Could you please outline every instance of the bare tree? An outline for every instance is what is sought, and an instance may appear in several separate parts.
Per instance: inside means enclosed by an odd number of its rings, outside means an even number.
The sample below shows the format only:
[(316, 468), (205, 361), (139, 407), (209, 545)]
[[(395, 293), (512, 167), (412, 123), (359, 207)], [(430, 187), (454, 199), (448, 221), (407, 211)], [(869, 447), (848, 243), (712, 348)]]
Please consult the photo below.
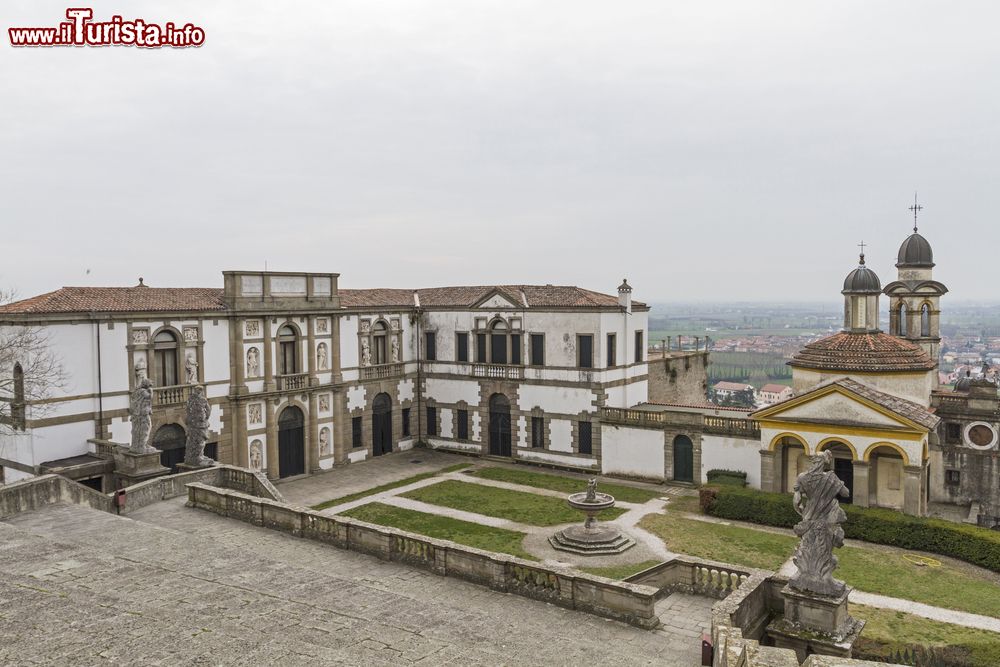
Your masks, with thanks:
[[(45, 414), (49, 407), (44, 404), (37, 406), (36, 402), (52, 396), (54, 392), (64, 387), (66, 383), (66, 377), (60, 358), (52, 351), (47, 333), (37, 326), (9, 322), (0, 326), (0, 433), (24, 430), (27, 417), (37, 419)], [(0, 306), (12, 302), (16, 296), (13, 291), (0, 289)]]

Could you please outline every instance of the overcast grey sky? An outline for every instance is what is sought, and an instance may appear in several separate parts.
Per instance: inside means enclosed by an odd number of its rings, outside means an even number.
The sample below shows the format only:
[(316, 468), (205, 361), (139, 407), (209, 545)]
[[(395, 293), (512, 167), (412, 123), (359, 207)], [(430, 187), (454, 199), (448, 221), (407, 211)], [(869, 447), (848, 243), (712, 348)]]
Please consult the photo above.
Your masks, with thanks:
[(1000, 115), (1000, 6), (996, 2), (828, 1), (747, 2), (474, 0), (274, 2), (247, 1), (103, 2), (93, 4), (95, 16), (196, 23), (206, 30), (206, 44), (198, 49), (77, 48), (13, 49), (5, 34), (8, 26), (55, 26), (64, 16), (66, 2), (3, 0), (0, 57), (0, 283), (28, 296), (64, 285), (132, 285), (140, 274), (154, 286), (220, 286), (223, 269), (336, 270), (344, 287), (501, 283), (570, 283), (610, 292), (627, 275), (640, 300), (834, 300), (864, 238), (870, 263), (885, 283), (893, 277), (896, 250), (913, 223), (907, 209), (917, 188), (924, 206), (920, 228), (936, 249), (937, 275), (959, 300), (995, 296)]

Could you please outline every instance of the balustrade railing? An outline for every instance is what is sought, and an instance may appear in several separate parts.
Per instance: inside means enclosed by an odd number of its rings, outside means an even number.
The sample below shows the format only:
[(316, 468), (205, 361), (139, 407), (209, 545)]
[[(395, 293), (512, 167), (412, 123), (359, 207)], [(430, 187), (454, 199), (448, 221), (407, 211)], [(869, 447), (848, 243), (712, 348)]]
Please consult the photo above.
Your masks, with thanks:
[(600, 410), (601, 420), (607, 422), (645, 426), (661, 426), (666, 422), (666, 417), (665, 413), (657, 411), (651, 411), (622, 408), (611, 408), (605, 407)]
[(478, 377), (496, 379), (503, 379), (516, 380), (521, 379), (523, 371), (521, 366), (490, 364), (473, 364), (472, 369), (472, 377)]
[(297, 390), (305, 388), (308, 384), (308, 373), (293, 374), (281, 375), (276, 376), (278, 390)]
[(711, 416), (704, 416), (704, 432), (716, 434), (758, 438), (760, 435), (760, 425), (758, 421), (752, 419)]
[(185, 403), (190, 395), (190, 390), (193, 385), (173, 385), (175, 386), (153, 387), (152, 392), (152, 401), (154, 406), (165, 406)]
[(371, 366), (361, 367), (361, 380), (382, 379), (396, 377), (402, 375), (404, 370), (404, 363), (390, 363)]

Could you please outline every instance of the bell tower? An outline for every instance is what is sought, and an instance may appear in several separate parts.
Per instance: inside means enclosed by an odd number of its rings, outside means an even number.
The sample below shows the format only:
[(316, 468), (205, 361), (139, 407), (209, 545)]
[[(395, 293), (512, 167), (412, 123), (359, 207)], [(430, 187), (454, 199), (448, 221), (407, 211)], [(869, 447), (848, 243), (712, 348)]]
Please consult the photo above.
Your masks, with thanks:
[(916, 203), (916, 198), (910, 209), (914, 215), (913, 233), (904, 240), (899, 249), (896, 266), (898, 272), (896, 281), (885, 286), (884, 293), (889, 297), (890, 334), (912, 341), (922, 347), (932, 360), (938, 361), (940, 350), (940, 299), (948, 290), (946, 286), (933, 279), (933, 253), (929, 242), (918, 233), (917, 216), (923, 207)]
[(844, 325), (844, 331), (852, 333), (873, 333), (879, 331), (879, 297), (882, 292), (880, 281), (877, 274), (865, 265), (864, 243), (862, 241), (859, 265), (846, 276), (842, 293), (845, 298)]

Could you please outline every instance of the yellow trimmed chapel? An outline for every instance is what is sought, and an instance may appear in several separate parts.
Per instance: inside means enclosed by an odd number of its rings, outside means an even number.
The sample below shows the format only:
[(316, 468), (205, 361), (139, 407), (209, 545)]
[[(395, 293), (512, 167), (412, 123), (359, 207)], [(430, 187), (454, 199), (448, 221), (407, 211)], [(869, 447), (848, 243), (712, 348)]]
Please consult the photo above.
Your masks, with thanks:
[(930, 409), (931, 393), (937, 386), (937, 351), (939, 347), (939, 299), (948, 289), (931, 278), (932, 260), (930, 245), (915, 231), (903, 242), (897, 259), (898, 279), (885, 288), (890, 302), (890, 334), (879, 330), (879, 298), (883, 291), (878, 276), (866, 265), (863, 251), (858, 266), (844, 279), (844, 330), (807, 345), (792, 359), (794, 397), (754, 413), (761, 426), (761, 488), (766, 491), (791, 492), (797, 475), (805, 470), (807, 457), (829, 449), (835, 458), (835, 473), (847, 484), (854, 505), (896, 508), (913, 515), (926, 514), (928, 494), (928, 440), (940, 420)]

